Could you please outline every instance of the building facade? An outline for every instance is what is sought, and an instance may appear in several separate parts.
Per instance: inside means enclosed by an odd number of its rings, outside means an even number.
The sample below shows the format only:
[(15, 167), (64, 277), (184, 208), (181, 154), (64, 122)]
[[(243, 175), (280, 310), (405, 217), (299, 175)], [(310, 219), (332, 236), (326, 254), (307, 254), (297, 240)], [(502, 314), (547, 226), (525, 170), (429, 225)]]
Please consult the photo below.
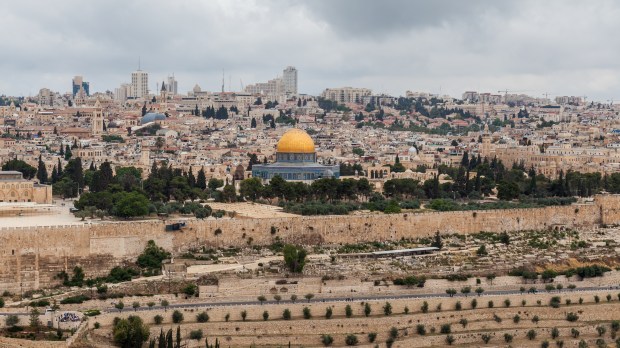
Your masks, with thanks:
[(132, 97), (136, 98), (140, 98), (144, 97), (148, 95), (148, 73), (142, 70), (138, 70), (132, 73), (132, 80), (131, 84), (132, 88), (131, 93), (132, 91)]
[(297, 70), (294, 66), (289, 66), (283, 70), (283, 85), (284, 93), (290, 95), (298, 95), (298, 75)]
[(13, 203), (32, 202), (40, 204), (52, 204), (52, 187), (49, 185), (42, 185), (29, 180), (24, 179), (22, 173), (17, 171), (0, 171), (0, 203)]
[(329, 88), (325, 90), (322, 94), (323, 98), (334, 101), (340, 103), (362, 103), (364, 98), (371, 95), (372, 91), (370, 89), (364, 88), (343, 87), (341, 88)]

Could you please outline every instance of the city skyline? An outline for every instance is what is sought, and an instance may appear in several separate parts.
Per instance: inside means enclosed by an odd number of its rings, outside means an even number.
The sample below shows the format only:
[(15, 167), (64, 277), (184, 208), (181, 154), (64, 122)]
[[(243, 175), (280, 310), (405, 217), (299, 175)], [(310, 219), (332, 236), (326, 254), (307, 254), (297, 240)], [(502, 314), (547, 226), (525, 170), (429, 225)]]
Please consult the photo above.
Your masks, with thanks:
[[(467, 90), (496, 93), (506, 89), (541, 97), (544, 92), (550, 95), (587, 95), (589, 100), (620, 100), (620, 67), (615, 50), (617, 39), (608, 35), (620, 29), (616, 20), (620, 6), (611, 1), (601, 1), (594, 4), (578, 1), (499, 3), (484, 1), (461, 2), (447, 1), (414, 3), (403, 1), (373, 2), (279, 1), (255, 1), (187, 2), (182, 5), (159, 2), (114, 3), (106, 5), (61, 1), (51, 4), (28, 1), (21, 5), (8, 4), (0, 20), (13, 30), (1, 33), (5, 55), (0, 67), (0, 94), (35, 96), (42, 87), (63, 93), (70, 91), (72, 77), (80, 75), (90, 82), (91, 93), (115, 90), (137, 67), (140, 56), (142, 69), (150, 74), (149, 89), (174, 72), (179, 93), (187, 93), (197, 83), (205, 90), (221, 90), (222, 69), (226, 70), (226, 90), (242, 90), (241, 86), (268, 80), (281, 73), (283, 67), (294, 66), (299, 70), (299, 93), (318, 95), (326, 88), (349, 86), (372, 89), (374, 93), (402, 95), (409, 89), (457, 97)], [(59, 15), (73, 19), (66, 24), (56, 21)]]

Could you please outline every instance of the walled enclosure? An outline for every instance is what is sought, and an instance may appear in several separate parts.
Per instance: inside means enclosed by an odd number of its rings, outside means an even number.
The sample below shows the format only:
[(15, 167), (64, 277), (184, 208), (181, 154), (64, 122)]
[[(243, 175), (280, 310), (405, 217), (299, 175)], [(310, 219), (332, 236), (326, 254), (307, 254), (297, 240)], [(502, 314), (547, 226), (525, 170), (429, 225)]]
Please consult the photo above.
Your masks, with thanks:
[[(26, 228), (0, 228), (0, 289), (15, 292), (52, 286), (60, 282), (53, 277), (63, 270), (69, 273), (77, 265), (81, 266), (88, 277), (105, 276), (112, 267), (135, 259), (143, 250), (148, 240), (152, 240), (167, 250), (177, 253), (205, 245), (218, 246), (239, 246), (251, 244), (265, 245), (271, 244), (277, 236), (284, 242), (307, 244), (329, 244), (395, 240), (403, 238), (429, 237), (438, 231), (442, 234), (469, 234), (484, 231), (494, 232), (547, 229), (558, 226), (569, 228), (616, 224), (620, 223), (620, 195), (600, 195), (595, 197), (595, 203), (527, 209), (415, 213), (409, 213), (388, 215), (378, 214), (354, 216), (326, 216), (255, 219), (224, 219), (189, 222), (182, 231), (166, 232), (164, 223), (160, 221), (136, 222), (119, 222), (80, 226), (65, 226)], [(271, 234), (272, 226), (278, 231)]]

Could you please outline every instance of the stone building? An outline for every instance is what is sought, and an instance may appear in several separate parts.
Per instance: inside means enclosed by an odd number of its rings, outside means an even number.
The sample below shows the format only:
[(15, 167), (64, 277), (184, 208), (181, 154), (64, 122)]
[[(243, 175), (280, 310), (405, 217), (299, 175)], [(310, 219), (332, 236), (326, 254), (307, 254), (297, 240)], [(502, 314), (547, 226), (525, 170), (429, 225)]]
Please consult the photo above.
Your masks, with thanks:
[(52, 204), (52, 187), (49, 185), (43, 185), (23, 178), (23, 173), (16, 171), (0, 171), (0, 202), (34, 202), (40, 204)]

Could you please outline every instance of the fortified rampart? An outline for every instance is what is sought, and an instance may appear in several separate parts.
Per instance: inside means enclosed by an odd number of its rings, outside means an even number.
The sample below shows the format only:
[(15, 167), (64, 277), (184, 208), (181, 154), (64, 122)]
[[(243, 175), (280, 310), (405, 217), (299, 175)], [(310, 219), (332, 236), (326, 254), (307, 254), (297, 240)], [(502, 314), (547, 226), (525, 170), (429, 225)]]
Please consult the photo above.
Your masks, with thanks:
[[(596, 196), (593, 203), (525, 209), (447, 212), (408, 213), (388, 215), (379, 214), (346, 216), (325, 216), (254, 219), (221, 219), (189, 222), (181, 231), (167, 232), (162, 221), (107, 223), (90, 225), (25, 228), (0, 228), (0, 289), (14, 292), (51, 286), (60, 282), (53, 277), (63, 270), (69, 273), (76, 265), (80, 265), (89, 277), (106, 275), (111, 268), (133, 259), (142, 252), (148, 240), (155, 240), (158, 245), (176, 253), (203, 246), (239, 246), (251, 244), (270, 245), (277, 236), (285, 242), (308, 244), (331, 244), (394, 240), (404, 238), (429, 237), (438, 231), (443, 234), (468, 234), (483, 231), (514, 231), (552, 228), (558, 226), (569, 228), (620, 223), (620, 196), (612, 195)], [(272, 226), (277, 231), (272, 234)]]

